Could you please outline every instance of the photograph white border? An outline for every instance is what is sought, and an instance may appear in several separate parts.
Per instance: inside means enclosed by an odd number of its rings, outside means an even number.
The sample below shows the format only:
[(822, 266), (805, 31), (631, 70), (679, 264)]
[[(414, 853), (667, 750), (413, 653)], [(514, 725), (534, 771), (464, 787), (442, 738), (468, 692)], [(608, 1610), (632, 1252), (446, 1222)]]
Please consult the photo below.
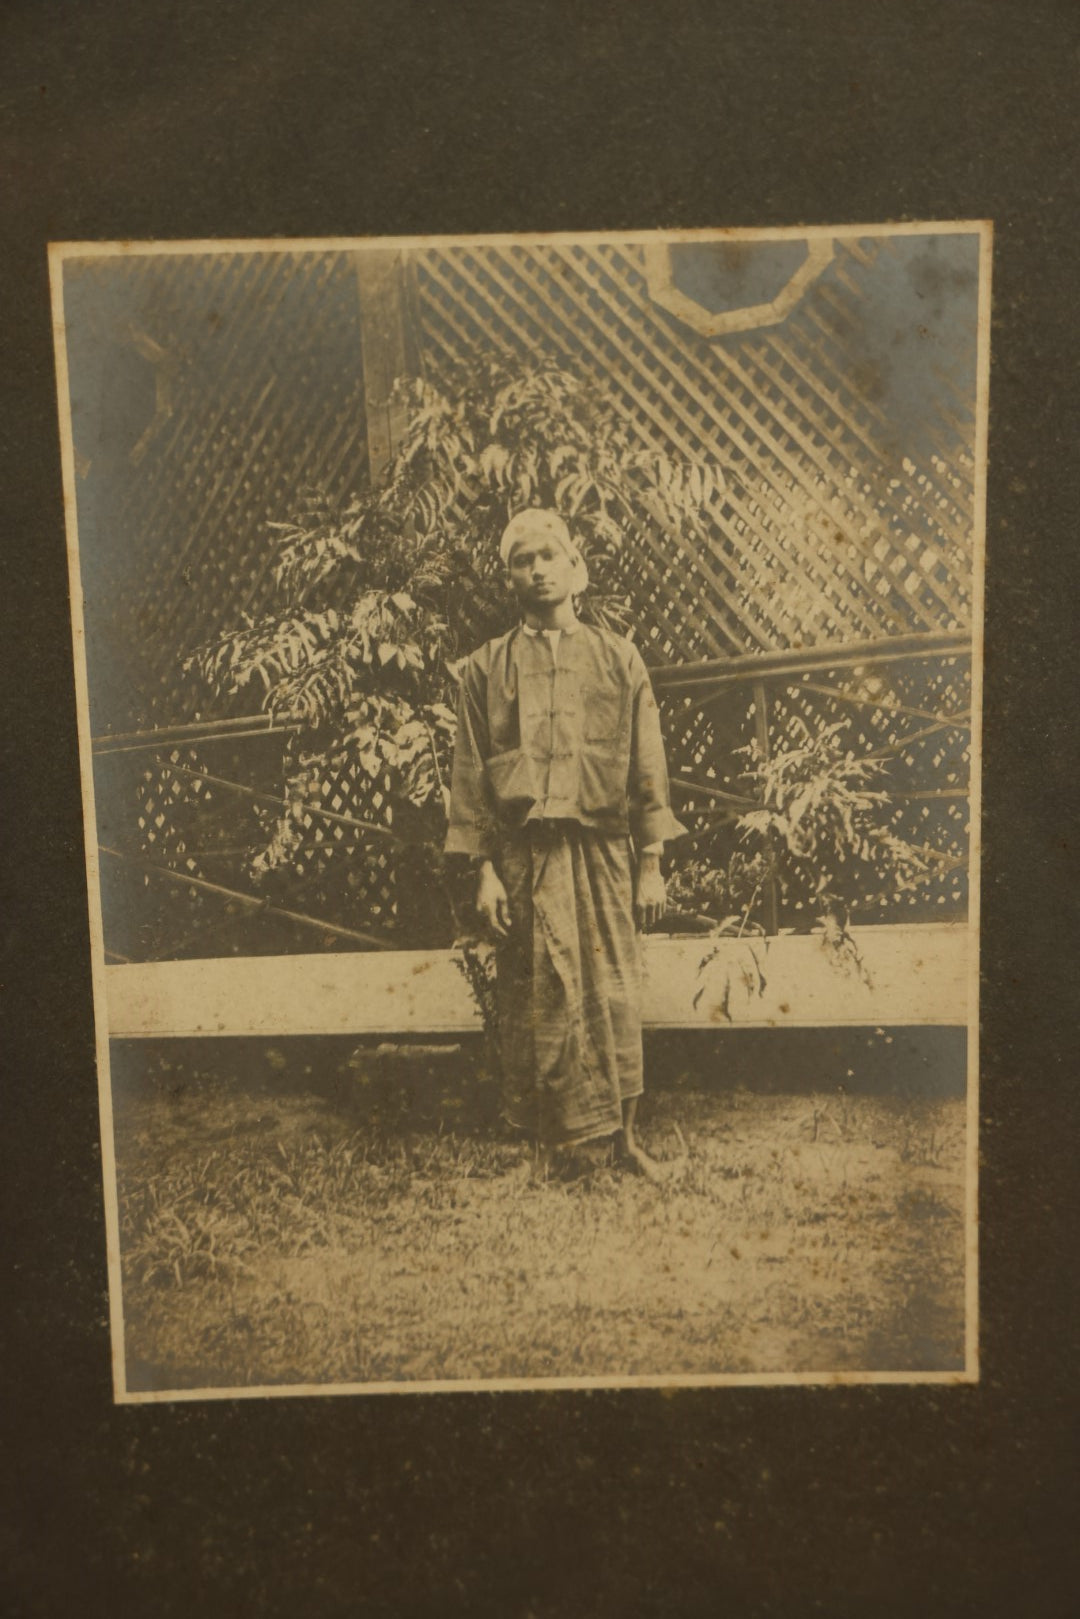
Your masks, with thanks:
[[(988, 457), (992, 223), (986, 219), (692, 230), (477, 234), (442, 236), (90, 241), (62, 241), (48, 245), (72, 619), (109, 1290), (114, 1398), (118, 1404), (301, 1396), (494, 1392), (544, 1390), (966, 1384), (979, 1381), (978, 1126), (979, 1126), (979, 924), (980, 924), (984, 613), (985, 613), (986, 474)], [(62, 271), (68, 259), (261, 252), (356, 252), (523, 243), (659, 243), (974, 234), (979, 237), (974, 518), (966, 1101), (965, 1363), (962, 1369), (943, 1372), (743, 1373), (636, 1377), (521, 1378), (429, 1382), (322, 1383), (129, 1392), (126, 1379), (109, 1025)]]

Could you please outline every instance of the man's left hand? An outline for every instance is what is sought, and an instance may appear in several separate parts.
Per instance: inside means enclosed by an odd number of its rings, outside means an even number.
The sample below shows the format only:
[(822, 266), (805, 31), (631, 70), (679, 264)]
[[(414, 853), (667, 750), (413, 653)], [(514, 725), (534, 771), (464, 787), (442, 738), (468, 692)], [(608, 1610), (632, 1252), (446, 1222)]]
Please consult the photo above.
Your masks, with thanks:
[(635, 884), (635, 910), (639, 926), (647, 928), (655, 925), (664, 914), (667, 902), (666, 887), (660, 868), (658, 855), (642, 854)]

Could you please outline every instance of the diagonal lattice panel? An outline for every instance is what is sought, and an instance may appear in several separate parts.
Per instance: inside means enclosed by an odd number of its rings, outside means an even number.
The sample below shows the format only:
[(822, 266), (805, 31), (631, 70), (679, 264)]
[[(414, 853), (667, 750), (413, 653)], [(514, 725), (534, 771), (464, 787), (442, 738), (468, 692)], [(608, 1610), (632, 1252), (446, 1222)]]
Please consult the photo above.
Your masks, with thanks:
[(879, 257), (877, 243), (843, 244), (839, 269), (779, 330), (708, 345), (650, 303), (635, 249), (593, 244), (446, 249), (423, 254), (419, 272), (426, 337), (437, 355), (461, 359), (482, 344), (506, 354), (547, 354), (589, 372), (615, 392), (642, 441), (720, 460), (728, 479), (727, 499), (719, 503), (710, 555), (680, 555), (679, 565), (731, 646), (776, 645), (965, 625), (969, 617), (970, 521), (973, 478), (973, 418), (961, 385), (951, 382), (950, 402), (910, 436), (910, 447), (926, 453), (920, 465), (888, 443), (888, 424), (858, 390), (859, 354), (851, 352), (850, 316)]
[(170, 412), (117, 481), (119, 496), (108, 519), (124, 540), (117, 580), (118, 619), (135, 631), (159, 685), (155, 708), (166, 716), (181, 708), (187, 695), (179, 668), (184, 653), (267, 604), (274, 537), (268, 523), (293, 515), (306, 487), (325, 491), (331, 500), (343, 498), (364, 474), (367, 462), (356, 276), (347, 254), (279, 253), (136, 257), (125, 264), (125, 317), (101, 332), (105, 356), (129, 345), (131, 331), (151, 340), (162, 355), (157, 366), (167, 372)]

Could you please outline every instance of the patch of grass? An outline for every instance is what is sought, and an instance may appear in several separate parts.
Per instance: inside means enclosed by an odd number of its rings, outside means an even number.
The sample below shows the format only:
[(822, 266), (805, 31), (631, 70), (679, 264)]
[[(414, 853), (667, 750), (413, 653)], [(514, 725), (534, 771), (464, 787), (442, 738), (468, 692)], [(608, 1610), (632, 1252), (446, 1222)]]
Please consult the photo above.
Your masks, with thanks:
[(685, 1172), (673, 1185), (655, 1186), (622, 1173), (599, 1153), (568, 1178), (528, 1186), (512, 1173), (522, 1149), (477, 1121), (388, 1125), (344, 1099), (278, 1094), (271, 1106), (221, 1082), (179, 1099), (160, 1093), (128, 1098), (118, 1123), (124, 1304), (131, 1388), (229, 1387), (263, 1384), (843, 1370), (944, 1369), (962, 1364), (964, 1106), (962, 1102), (707, 1092), (685, 1085), (648, 1097), (644, 1139), (658, 1156), (675, 1153), (678, 1122), (690, 1148)]

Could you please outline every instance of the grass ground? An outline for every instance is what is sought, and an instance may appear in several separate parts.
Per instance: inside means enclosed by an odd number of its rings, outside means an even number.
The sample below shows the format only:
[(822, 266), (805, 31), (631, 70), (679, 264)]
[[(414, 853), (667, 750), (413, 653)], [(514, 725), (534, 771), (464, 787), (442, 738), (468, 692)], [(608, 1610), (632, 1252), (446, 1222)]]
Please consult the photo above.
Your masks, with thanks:
[(279, 1054), (256, 1076), (228, 1072), (230, 1042), (220, 1042), (221, 1057), (210, 1070), (178, 1070), (165, 1061), (117, 1098), (117, 1141), (129, 1388), (133, 1390), (403, 1380), (957, 1369), (963, 1364), (963, 1102), (957, 1099), (711, 1089), (690, 1071), (653, 1090), (642, 1107), (642, 1140), (660, 1157), (675, 1153), (677, 1121), (690, 1149), (686, 1170), (675, 1184), (657, 1187), (602, 1163), (567, 1179), (525, 1186), (511, 1172), (521, 1153), (494, 1123), (490, 1088), (450, 1078), (405, 1083), (365, 1061), (321, 1086)]

